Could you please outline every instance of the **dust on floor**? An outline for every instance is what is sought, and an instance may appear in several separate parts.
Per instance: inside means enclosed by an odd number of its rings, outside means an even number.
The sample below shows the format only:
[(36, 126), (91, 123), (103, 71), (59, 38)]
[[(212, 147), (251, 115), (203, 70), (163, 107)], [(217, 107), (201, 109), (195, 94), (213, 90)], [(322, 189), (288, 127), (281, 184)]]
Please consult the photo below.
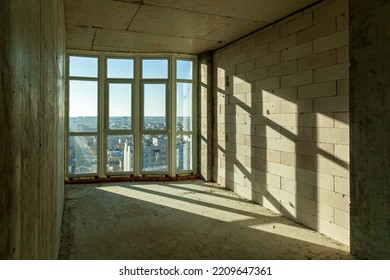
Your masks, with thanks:
[(204, 259), (321, 259), (352, 259), (347, 246), (270, 211), (261, 206), (241, 198), (232, 192), (221, 188), (217, 185), (198, 180), (193, 182), (149, 183), (117, 183), (94, 185), (66, 185), (64, 214), (59, 259), (134, 259), (145, 260), (168, 259), (187, 259), (191, 260)]

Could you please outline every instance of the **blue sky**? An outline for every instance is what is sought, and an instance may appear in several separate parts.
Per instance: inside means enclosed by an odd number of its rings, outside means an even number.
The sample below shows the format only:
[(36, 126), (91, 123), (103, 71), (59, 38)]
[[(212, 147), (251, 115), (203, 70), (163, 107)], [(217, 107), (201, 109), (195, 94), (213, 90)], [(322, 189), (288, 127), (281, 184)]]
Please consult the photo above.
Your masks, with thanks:
[(84, 116), (97, 116), (97, 97), (98, 83), (95, 81), (82, 81), (70, 80), (69, 83), (70, 94), (69, 101), (69, 114), (71, 117)]
[(164, 84), (145, 84), (144, 87), (144, 115), (147, 116), (165, 116), (166, 114), (166, 85)]
[[(70, 80), (69, 84), (70, 88), (70, 108), (69, 113), (71, 117), (84, 116), (97, 116), (97, 81), (82, 81)], [(131, 116), (131, 96), (133, 95), (131, 84), (120, 81), (117, 83), (109, 83), (109, 110), (110, 116)], [(145, 116), (161, 116), (165, 115), (166, 101), (165, 88), (165, 84), (148, 84), (147, 81), (144, 85), (144, 108)], [(80, 77), (97, 78), (98, 74), (98, 59), (95, 57), (86, 57), (70, 56), (70, 76)], [(134, 63), (133, 59), (125, 58), (109, 58), (107, 61), (107, 76), (110, 78), (118, 78), (125, 79), (134, 77)], [(148, 78), (163, 79), (168, 78), (168, 59), (142, 59), (142, 78)], [(184, 82), (177, 82), (177, 112), (178, 116), (192, 116), (192, 84)], [(177, 79), (192, 79), (192, 62), (184, 60), (177, 60)]]
[(111, 83), (109, 86), (109, 116), (131, 116), (131, 104), (132, 88), (132, 84), (127, 84)]

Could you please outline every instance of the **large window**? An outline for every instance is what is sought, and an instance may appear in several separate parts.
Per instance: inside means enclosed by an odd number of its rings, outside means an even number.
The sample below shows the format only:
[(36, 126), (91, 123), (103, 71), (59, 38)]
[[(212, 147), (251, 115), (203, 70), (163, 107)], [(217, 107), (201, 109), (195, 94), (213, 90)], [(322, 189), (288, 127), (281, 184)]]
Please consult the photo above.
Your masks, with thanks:
[(194, 151), (195, 141), (194, 127), (195, 83), (195, 59), (190, 56), (148, 56), (134, 55), (124, 56), (68, 54), (68, 85), (67, 106), (68, 110), (67, 127), (67, 177), (89, 176), (134, 175), (161, 174), (173, 176), (182, 173), (194, 173), (196, 158)]
[(193, 60), (184, 60), (178, 59), (176, 62), (176, 159), (176, 168), (177, 172), (187, 171), (193, 169), (193, 163), (192, 159), (193, 149), (193, 118)]
[(67, 146), (68, 150), (67, 167), (67, 172), (70, 176), (81, 175), (97, 175), (98, 171), (98, 145), (99, 147), (98, 135), (99, 121), (98, 106), (99, 78), (98, 80), (99, 64), (99, 57), (91, 57), (69, 56), (69, 63), (68, 94), (68, 138)]
[(105, 175), (130, 173), (134, 171), (134, 139), (133, 108), (134, 68), (134, 58), (108, 57), (105, 60), (105, 89), (103, 93), (105, 105), (104, 108), (105, 122), (103, 134), (105, 142), (105, 157), (103, 157), (104, 163)]

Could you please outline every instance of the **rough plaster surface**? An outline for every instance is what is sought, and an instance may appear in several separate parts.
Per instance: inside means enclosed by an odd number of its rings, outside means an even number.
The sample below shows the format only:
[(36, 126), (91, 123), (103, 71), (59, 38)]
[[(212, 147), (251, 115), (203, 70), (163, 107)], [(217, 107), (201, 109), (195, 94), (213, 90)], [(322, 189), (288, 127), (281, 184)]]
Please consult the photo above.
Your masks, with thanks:
[(351, 27), (350, 31), (351, 43), (350, 49), (351, 65), (351, 176), (351, 226), (351, 252), (360, 258), (379, 259), (390, 259), (390, 253), (390, 103), (390, 70), (389, 66), (390, 52), (390, 23), (388, 19), (388, 13), (390, 9), (390, 3), (386, 1), (351, 1), (350, 11), (351, 15), (350, 21)]
[(233, 1), (211, 1), (207, 0), (187, 1), (180, 0), (170, 1), (162, 0), (129, 1), (88, 0), (65, 0), (66, 12), (67, 48), (100, 51), (161, 52), (174, 52), (192, 54), (198, 54), (208, 50), (216, 49), (294, 12), (318, 1), (316, 0), (296, 0), (292, 1), (278, 0)]
[(230, 191), (225, 190), (215, 184), (209, 184), (202, 181), (175, 183), (115, 183), (96, 185), (80, 185), (66, 186), (64, 217), (61, 240), (60, 259), (201, 259), (351, 259), (348, 247), (314, 231), (306, 228), (290, 220), (242, 198)]
[(7, 1), (0, 3), (0, 91), (0, 172), (1, 176), (0, 185), (0, 259), (50, 259), (57, 258), (63, 203), (63, 145), (64, 81), (64, 61), (65, 41), (64, 10), (62, 0)]

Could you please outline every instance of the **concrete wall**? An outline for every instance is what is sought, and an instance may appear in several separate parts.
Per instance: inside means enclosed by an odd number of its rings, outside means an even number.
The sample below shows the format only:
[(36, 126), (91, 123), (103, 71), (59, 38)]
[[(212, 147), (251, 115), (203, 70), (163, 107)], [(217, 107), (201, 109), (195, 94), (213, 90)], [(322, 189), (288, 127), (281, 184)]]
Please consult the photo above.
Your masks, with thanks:
[(349, 59), (348, 1), (344, 0), (326, 1), (291, 16), (262, 30), (248, 36), (214, 53), (214, 109), (216, 116), (214, 128), (214, 179), (219, 183), (247, 198), (257, 202), (272, 210), (281, 213), (341, 242), (349, 245)]
[(0, 241), (0, 259), (57, 259), (63, 203), (63, 188), (64, 96), (64, 72), (65, 30), (63, 0), (6, 0), (0, 2), (0, 150)]
[(351, 44), (350, 48), (351, 60), (351, 179), (351, 230), (351, 252), (360, 258), (381, 259), (390, 259), (390, 77), (390, 39), (389, 35), (390, 23), (388, 16), (390, 9), (390, 1), (351, 1), (351, 23), (350, 28)]

